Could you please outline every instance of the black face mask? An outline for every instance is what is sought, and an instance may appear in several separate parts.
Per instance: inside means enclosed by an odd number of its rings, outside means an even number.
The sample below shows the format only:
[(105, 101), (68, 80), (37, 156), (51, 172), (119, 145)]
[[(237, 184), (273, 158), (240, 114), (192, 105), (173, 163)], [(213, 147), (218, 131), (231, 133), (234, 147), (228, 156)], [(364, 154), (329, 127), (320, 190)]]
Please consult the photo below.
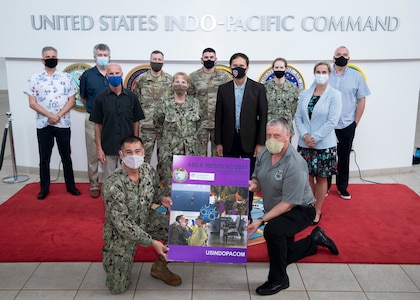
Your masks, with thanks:
[(278, 78), (281, 78), (285, 75), (285, 71), (274, 71), (274, 75)]
[(348, 59), (344, 58), (346, 57), (341, 56), (337, 58), (335, 58), (335, 64), (338, 66), (346, 66), (348, 62)]
[(210, 60), (205, 60), (207, 61), (203, 61), (203, 64), (205, 68), (210, 69), (214, 67), (215, 63), (214, 61)]
[(45, 62), (44, 65), (49, 68), (54, 68), (56, 67), (58, 63), (58, 59), (56, 58), (47, 58), (49, 59), (45, 59), (44, 62)]
[(162, 69), (163, 65), (163, 63), (154, 62), (150, 62), (151, 67), (153, 71), (158, 72)]
[(234, 78), (238, 78), (239, 79), (245, 77), (246, 73), (245, 74), (246, 69), (241, 67), (237, 67), (232, 69), (232, 73)]

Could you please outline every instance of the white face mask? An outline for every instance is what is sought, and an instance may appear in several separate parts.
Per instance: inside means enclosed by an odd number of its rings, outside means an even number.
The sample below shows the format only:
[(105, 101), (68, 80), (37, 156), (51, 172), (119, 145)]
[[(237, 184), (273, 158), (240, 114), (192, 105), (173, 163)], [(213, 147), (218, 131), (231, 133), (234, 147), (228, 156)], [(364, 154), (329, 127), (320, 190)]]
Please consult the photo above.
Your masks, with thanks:
[(144, 156), (135, 155), (131, 155), (122, 158), (122, 161), (124, 165), (131, 169), (137, 169), (143, 164), (144, 160)]
[(320, 85), (322, 85), (328, 82), (329, 76), (328, 74), (315, 74), (315, 82)]

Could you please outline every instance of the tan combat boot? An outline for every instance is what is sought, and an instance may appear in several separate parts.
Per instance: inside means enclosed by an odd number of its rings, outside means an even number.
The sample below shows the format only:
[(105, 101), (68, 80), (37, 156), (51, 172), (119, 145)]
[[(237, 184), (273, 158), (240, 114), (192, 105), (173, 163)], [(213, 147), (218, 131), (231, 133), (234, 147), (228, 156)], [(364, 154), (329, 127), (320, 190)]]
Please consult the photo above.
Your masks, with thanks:
[(167, 267), (167, 263), (164, 257), (163, 256), (159, 256), (152, 266), (150, 274), (154, 277), (163, 281), (167, 284), (172, 286), (176, 286), (181, 285), (182, 281), (181, 277), (171, 272)]

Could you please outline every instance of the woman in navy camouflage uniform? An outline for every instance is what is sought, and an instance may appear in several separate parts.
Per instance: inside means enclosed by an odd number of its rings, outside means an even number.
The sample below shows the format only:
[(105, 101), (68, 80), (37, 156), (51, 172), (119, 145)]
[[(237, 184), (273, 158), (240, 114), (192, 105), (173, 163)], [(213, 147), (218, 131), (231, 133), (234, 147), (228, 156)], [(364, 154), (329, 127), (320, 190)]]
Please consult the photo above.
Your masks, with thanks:
[(163, 172), (163, 178), (161, 178), (167, 188), (171, 188), (172, 176), (172, 169), (173, 155), (188, 155), (190, 156), (199, 155), (197, 135), (201, 125), (201, 114), (199, 101), (191, 96), (187, 96), (188, 83), (188, 74), (179, 72), (174, 75), (172, 84), (174, 92), (173, 96), (165, 100), (155, 109), (154, 120), (155, 127), (163, 127), (162, 142), (158, 157), (159, 162), (162, 166)]

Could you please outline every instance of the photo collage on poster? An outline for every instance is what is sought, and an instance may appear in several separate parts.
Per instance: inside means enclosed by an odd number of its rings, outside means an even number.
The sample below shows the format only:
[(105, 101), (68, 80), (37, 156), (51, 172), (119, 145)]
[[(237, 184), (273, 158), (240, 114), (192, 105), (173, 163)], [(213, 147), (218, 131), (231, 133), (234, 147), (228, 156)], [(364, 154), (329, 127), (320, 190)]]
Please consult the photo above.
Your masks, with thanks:
[(250, 160), (237, 158), (223, 158), (188, 156), (179, 156), (175, 155), (173, 163), (172, 190), (171, 196), (173, 203), (170, 214), (169, 239), (169, 246), (168, 259), (175, 261), (234, 263), (246, 263), (247, 253), (247, 233), (246, 228), (248, 221), (248, 194), (249, 168)]

